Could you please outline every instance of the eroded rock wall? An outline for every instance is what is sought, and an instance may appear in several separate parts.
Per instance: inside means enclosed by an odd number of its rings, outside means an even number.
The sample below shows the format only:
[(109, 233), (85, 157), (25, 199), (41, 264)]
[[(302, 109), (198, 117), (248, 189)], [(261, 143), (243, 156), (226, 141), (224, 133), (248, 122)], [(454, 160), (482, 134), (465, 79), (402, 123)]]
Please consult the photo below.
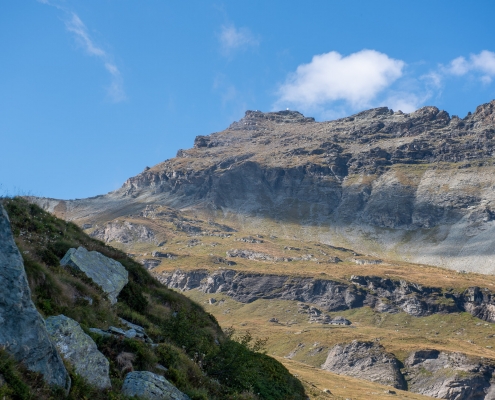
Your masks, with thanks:
[(471, 287), (461, 292), (447, 291), (434, 287), (426, 287), (413, 283), (372, 276), (352, 276), (348, 282), (341, 282), (313, 278), (295, 277), (280, 275), (240, 272), (229, 269), (219, 269), (212, 272), (205, 270), (163, 272), (154, 276), (161, 282), (171, 288), (182, 290), (197, 289), (205, 293), (224, 293), (240, 302), (249, 303), (258, 299), (274, 299), (293, 300), (315, 304), (327, 311), (336, 311), (368, 306), (379, 312), (396, 313), (402, 311), (414, 316), (425, 316), (437, 313), (446, 313), (466, 311), (475, 316), (486, 321), (495, 322), (495, 295), (486, 288)]
[(62, 360), (55, 346), (51, 341), (43, 319), (36, 309), (31, 299), (31, 293), (27, 280), (21, 255), (14, 241), (9, 220), (4, 208), (0, 204), (0, 286), (3, 290), (0, 290), (0, 346), (4, 347), (17, 360), (25, 364), (28, 369), (42, 373), (47, 382), (69, 390), (71, 382)]

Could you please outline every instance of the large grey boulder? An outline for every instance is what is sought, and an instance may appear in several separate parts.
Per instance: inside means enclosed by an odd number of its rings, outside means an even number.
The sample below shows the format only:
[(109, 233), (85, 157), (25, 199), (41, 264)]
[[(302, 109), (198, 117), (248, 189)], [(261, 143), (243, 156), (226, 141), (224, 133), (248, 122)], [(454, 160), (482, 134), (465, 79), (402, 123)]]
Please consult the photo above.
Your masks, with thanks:
[(422, 350), (411, 353), (404, 363), (404, 371), (410, 391), (437, 398), (453, 400), (495, 400), (495, 394), (491, 382), (493, 373), (495, 368), (493, 362), (475, 357), (469, 357), (461, 353), (448, 353), (435, 350)]
[(122, 389), (123, 394), (130, 397), (135, 396), (148, 400), (189, 400), (189, 397), (180, 391), (162, 376), (146, 371), (133, 371), (126, 375)]
[(63, 358), (73, 365), (76, 373), (83, 377), (92, 385), (102, 389), (111, 387), (109, 375), (109, 362), (105, 357), (97, 348), (95, 343), (82, 329), (76, 321), (63, 315), (49, 317), (46, 320), (46, 326), (49, 334)]
[(62, 360), (49, 336), (43, 319), (36, 309), (31, 299), (31, 293), (28, 284), (22, 258), (13, 238), (9, 218), (4, 208), (0, 204), (0, 288), (0, 346), (4, 347), (15, 359), (23, 363), (30, 370), (42, 373), (48, 383), (62, 387), (69, 391), (71, 382)]
[(70, 266), (82, 271), (106, 292), (112, 305), (117, 302), (117, 296), (128, 281), (128, 272), (119, 262), (107, 257), (96, 251), (88, 251), (83, 247), (79, 247), (78, 249), (70, 248), (60, 262), (61, 266)]
[(403, 377), (400, 371), (400, 366), (398, 361), (392, 354), (385, 352), (384, 348), (376, 342), (363, 342), (355, 340), (348, 344), (339, 344), (333, 347), (329, 352), (326, 361), (321, 368), (338, 374), (350, 376), (386, 385), (392, 386), (399, 389), (406, 389), (406, 385)]

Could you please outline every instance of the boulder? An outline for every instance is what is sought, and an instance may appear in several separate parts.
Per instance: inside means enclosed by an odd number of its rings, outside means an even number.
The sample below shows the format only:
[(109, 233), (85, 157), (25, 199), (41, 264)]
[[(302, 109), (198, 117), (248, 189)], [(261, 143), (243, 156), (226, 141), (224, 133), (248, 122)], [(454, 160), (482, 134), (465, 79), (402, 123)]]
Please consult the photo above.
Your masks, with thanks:
[(345, 318), (341, 316), (336, 316), (335, 318), (331, 319), (328, 323), (332, 325), (351, 325), (351, 321), (350, 321)]
[(146, 333), (144, 328), (138, 325), (132, 323), (124, 319), (120, 318), (120, 321), (131, 329), (125, 330), (117, 327), (111, 326), (106, 330), (102, 330), (97, 328), (89, 328), (90, 332), (103, 336), (108, 337), (112, 336), (120, 338), (124, 338), (123, 337), (131, 339), (135, 338), (140, 339), (146, 342), (146, 343), (153, 344), (152, 340)]
[(95, 251), (88, 251), (83, 247), (79, 247), (78, 249), (70, 248), (60, 262), (62, 266), (70, 266), (83, 272), (97, 284), (101, 287), (104, 292), (107, 293), (109, 299), (112, 304), (117, 303), (117, 296), (128, 281), (128, 271), (122, 265), (122, 264)]
[(52, 340), (54, 342), (63, 358), (74, 366), (75, 372), (87, 380), (92, 385), (102, 389), (111, 387), (109, 375), (109, 362), (105, 357), (97, 348), (95, 343), (82, 329), (76, 321), (63, 315), (49, 317), (46, 320), (46, 326)]
[(448, 353), (436, 350), (426, 350), (413, 351), (404, 362), (404, 373), (408, 382), (408, 386), (410, 391), (437, 398), (455, 400), (495, 399), (491, 382), (495, 366), (487, 360), (476, 357), (469, 357), (461, 353)]
[(392, 386), (398, 389), (406, 389), (406, 385), (403, 377), (400, 371), (400, 365), (397, 359), (391, 354), (387, 353), (381, 345), (376, 342), (363, 342), (355, 340), (348, 344), (339, 344), (333, 347), (329, 352), (326, 361), (321, 368), (342, 375), (350, 376), (386, 385)]
[(145, 334), (145, 329), (141, 326), (135, 324), (122, 318), (119, 318), (120, 322), (123, 324), (139, 333), (144, 334)]
[(115, 242), (127, 244), (133, 242), (156, 243), (155, 233), (146, 226), (125, 221), (122, 222), (118, 221), (112, 221), (101, 227), (97, 227), (90, 235), (103, 241), (106, 243)]
[(161, 400), (165, 399), (170, 400), (187, 400), (190, 398), (180, 391), (162, 376), (146, 371), (133, 371), (126, 375), (122, 389), (123, 394), (130, 397), (135, 396), (148, 400)]
[(21, 255), (13, 239), (10, 223), (6, 212), (0, 204), (0, 288), (0, 340), (0, 345), (17, 360), (23, 363), (30, 370), (41, 373), (49, 384), (60, 386), (69, 391), (71, 382), (62, 360), (50, 338), (45, 326), (43, 319), (36, 309), (31, 299), (31, 295)]

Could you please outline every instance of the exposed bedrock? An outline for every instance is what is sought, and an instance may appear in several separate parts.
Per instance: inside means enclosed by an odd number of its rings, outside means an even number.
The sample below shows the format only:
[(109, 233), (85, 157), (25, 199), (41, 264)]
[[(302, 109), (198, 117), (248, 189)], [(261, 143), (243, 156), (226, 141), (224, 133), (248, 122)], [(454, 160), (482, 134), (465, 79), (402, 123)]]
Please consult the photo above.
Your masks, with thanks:
[(377, 341), (367, 342), (354, 340), (350, 343), (338, 344), (329, 350), (326, 361), (320, 368), (339, 374), (350, 376), (395, 387), (435, 398), (451, 400), (495, 400), (495, 387), (493, 377), (495, 369), (495, 361), (478, 357), (472, 357), (456, 352), (451, 353), (430, 349), (418, 350), (410, 353), (402, 365), (393, 354), (387, 352)]
[(59, 386), (69, 391), (71, 385), (71, 381), (62, 360), (50, 338), (43, 319), (36, 309), (31, 299), (31, 292), (29, 288), (22, 257), (14, 241), (9, 220), (4, 208), (0, 204), (0, 285), (2, 289), (0, 293), (0, 345), (18, 361), (23, 363), (28, 369), (43, 374), (45, 380), (50, 384)]
[(333, 347), (329, 352), (325, 362), (320, 368), (342, 375), (350, 376), (394, 387), (400, 389), (405, 390), (407, 385), (400, 370), (401, 365), (394, 355), (386, 352), (382, 345), (376, 342), (363, 342), (355, 340), (347, 345), (340, 344)]
[(154, 275), (158, 280), (169, 287), (185, 291), (186, 290), (198, 289), (205, 293), (223, 293), (240, 302), (249, 303), (259, 299), (274, 299), (293, 300), (315, 304), (327, 311), (337, 311), (368, 306), (379, 312), (396, 313), (402, 311), (414, 316), (425, 316), (437, 313), (448, 313), (465, 311), (485, 321), (495, 322), (495, 297), (487, 288), (471, 287), (461, 292), (432, 287), (426, 287), (413, 283), (372, 276), (352, 276), (349, 282), (341, 282), (311, 278), (241, 272), (228, 269), (220, 269), (212, 272), (204, 270), (164, 272)]
[(492, 379), (495, 368), (494, 361), (475, 357), (469, 357), (461, 353), (449, 353), (426, 349), (411, 353), (404, 363), (404, 373), (410, 391), (437, 398), (456, 400), (495, 400), (495, 390)]

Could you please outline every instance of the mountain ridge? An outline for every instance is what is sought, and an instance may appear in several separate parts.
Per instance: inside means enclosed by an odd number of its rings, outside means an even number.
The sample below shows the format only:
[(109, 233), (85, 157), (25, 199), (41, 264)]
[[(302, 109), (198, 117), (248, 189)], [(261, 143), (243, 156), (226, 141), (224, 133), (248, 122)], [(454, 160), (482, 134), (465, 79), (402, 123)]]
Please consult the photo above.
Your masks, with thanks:
[(490, 239), (495, 233), (495, 184), (493, 155), (495, 148), (495, 100), (477, 107), (476, 111), (461, 119), (429, 105), (409, 114), (380, 107), (333, 121), (317, 122), (295, 111), (271, 112), (247, 111), (244, 118), (231, 124), (226, 130), (206, 136), (197, 136), (191, 149), (178, 151), (177, 156), (156, 165), (127, 180), (120, 189), (101, 196), (69, 201), (41, 198), (29, 198), (35, 203), (63, 218), (71, 220), (83, 226), (90, 226), (140, 212), (150, 203), (181, 209), (192, 209), (212, 215), (237, 215), (255, 220), (268, 218), (283, 226), (288, 223), (297, 223), (312, 231), (324, 244), (343, 245), (364, 252), (403, 260), (484, 273), (495, 273), (495, 267), (491, 261), (495, 251), (495, 246)]

